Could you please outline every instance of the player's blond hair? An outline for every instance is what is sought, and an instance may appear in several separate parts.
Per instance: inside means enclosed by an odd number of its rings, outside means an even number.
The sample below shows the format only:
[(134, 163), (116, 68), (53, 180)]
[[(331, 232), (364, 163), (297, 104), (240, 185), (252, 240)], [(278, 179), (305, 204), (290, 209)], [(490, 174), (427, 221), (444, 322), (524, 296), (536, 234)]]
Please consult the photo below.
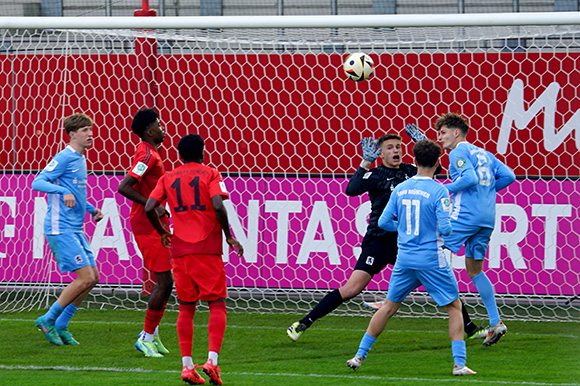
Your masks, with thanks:
[(75, 132), (80, 128), (93, 125), (93, 120), (87, 115), (83, 113), (76, 113), (69, 116), (64, 119), (64, 128), (67, 134), (70, 134), (70, 132)]

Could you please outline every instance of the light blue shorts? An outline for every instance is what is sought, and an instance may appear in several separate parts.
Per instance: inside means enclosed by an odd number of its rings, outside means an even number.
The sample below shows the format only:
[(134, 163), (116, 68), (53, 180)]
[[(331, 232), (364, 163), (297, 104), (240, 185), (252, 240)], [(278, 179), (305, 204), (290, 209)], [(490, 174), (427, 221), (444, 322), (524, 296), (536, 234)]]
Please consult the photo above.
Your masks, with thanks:
[(89, 265), (92, 267), (96, 266), (94, 257), (86, 236), (82, 233), (65, 233), (67, 234), (51, 235), (46, 235), (47, 240), (51, 250), (53, 252), (59, 268), (63, 273), (72, 272)]
[(479, 227), (468, 229), (457, 229), (454, 225), (452, 233), (448, 236), (444, 236), (444, 247), (450, 250), (456, 255), (465, 243), (465, 256), (473, 258), (476, 260), (484, 260), (487, 250), (493, 229)]
[(422, 285), (424, 286), (428, 293), (435, 301), (440, 306), (444, 306), (449, 304), (456, 300), (459, 296), (457, 280), (450, 266), (442, 268), (421, 270), (402, 268), (395, 266), (391, 275), (387, 297), (391, 302), (402, 302), (411, 291)]

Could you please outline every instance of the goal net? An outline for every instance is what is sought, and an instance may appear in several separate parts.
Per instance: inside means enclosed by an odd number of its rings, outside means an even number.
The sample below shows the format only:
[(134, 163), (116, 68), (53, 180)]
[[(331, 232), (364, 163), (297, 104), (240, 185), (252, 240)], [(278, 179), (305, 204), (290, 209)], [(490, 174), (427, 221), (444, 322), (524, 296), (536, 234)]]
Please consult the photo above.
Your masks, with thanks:
[[(577, 321), (580, 314), (580, 259), (579, 253), (580, 150), (580, 24), (551, 25), (539, 14), (535, 25), (469, 26), (460, 15), (447, 15), (437, 27), (432, 17), (399, 18), (321, 17), (319, 26), (307, 18), (190, 18), (190, 29), (178, 24), (145, 25), (163, 18), (144, 18), (136, 28), (133, 18), (116, 18), (114, 27), (91, 26), (101, 18), (86, 18), (86, 25), (72, 27), (59, 20), (30, 18), (17, 26), (0, 17), (0, 113), (0, 311), (15, 311), (48, 306), (73, 276), (60, 274), (45, 240), (42, 225), (47, 206), (46, 195), (30, 190), (32, 179), (65, 144), (61, 119), (74, 112), (85, 112), (94, 118), (96, 139), (86, 154), (89, 168), (88, 201), (103, 210), (106, 218), (97, 225), (88, 218), (85, 227), (102, 279), (87, 299), (87, 307), (145, 309), (147, 298), (141, 291), (147, 282), (129, 224), (130, 203), (116, 191), (128, 167), (139, 139), (129, 131), (132, 117), (139, 108), (155, 106), (168, 133), (160, 152), (168, 170), (181, 164), (175, 146), (186, 133), (200, 133), (206, 140), (206, 163), (221, 172), (230, 195), (227, 207), (233, 232), (246, 248), (244, 257), (224, 253), (231, 310), (258, 312), (307, 312), (328, 291), (345, 284), (357, 260), (370, 209), (368, 196), (347, 197), (344, 188), (360, 162), (360, 138), (394, 132), (404, 137), (403, 162), (413, 163), (410, 140), (403, 134), (405, 123), (415, 123), (435, 140), (434, 120), (444, 112), (457, 112), (467, 117), (472, 128), (467, 140), (494, 153), (517, 173), (517, 182), (498, 194), (496, 223), (484, 269), (496, 289), (502, 319)], [(337, 310), (337, 314), (368, 314), (360, 300), (382, 300), (388, 288), (391, 267), (373, 278), (366, 291)], [(487, 317), (479, 296), (465, 272), (462, 251), (449, 257), (458, 278), (461, 295), (475, 318)], [(365, 82), (352, 82), (342, 72), (342, 61), (352, 52), (370, 53), (376, 65), (374, 75)], [(403, 304), (403, 316), (443, 315), (420, 287)], [(504, 15), (479, 15), (481, 20), (505, 20)], [(287, 21), (306, 20), (312, 25), (283, 24)], [(446, 154), (442, 160), (445, 175), (449, 161)], [(380, 20), (373, 25), (359, 20)]]

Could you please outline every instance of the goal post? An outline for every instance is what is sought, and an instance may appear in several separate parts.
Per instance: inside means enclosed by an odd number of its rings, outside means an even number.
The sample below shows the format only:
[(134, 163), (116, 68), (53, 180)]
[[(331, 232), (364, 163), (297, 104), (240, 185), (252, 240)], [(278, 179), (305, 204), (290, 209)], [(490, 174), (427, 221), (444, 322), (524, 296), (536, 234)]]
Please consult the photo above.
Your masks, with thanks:
[[(245, 257), (224, 253), (231, 310), (255, 312), (307, 312), (321, 296), (345, 283), (356, 263), (370, 208), (367, 196), (346, 197), (345, 188), (360, 161), (360, 138), (393, 132), (404, 136), (404, 162), (413, 163), (410, 141), (403, 135), (405, 123), (415, 123), (434, 140), (433, 121), (444, 112), (458, 112), (467, 118), (472, 128), (467, 140), (494, 153), (516, 172), (517, 182), (498, 194), (496, 224), (484, 268), (496, 290), (503, 319), (578, 321), (580, 313), (580, 256), (575, 250), (580, 241), (580, 155), (580, 73), (580, 15), (576, 13), (542, 13), (534, 14), (409, 15), (273, 17), (0, 18), (0, 81), (5, 85), (0, 92), (0, 312), (45, 307), (73, 276), (59, 274), (41, 231), (47, 196), (29, 189), (33, 178), (65, 144), (61, 118), (74, 112), (86, 112), (95, 119), (95, 142), (87, 151), (89, 201), (106, 213), (100, 224), (87, 221), (85, 228), (101, 274), (101, 281), (87, 299), (89, 307), (145, 309), (147, 298), (142, 296), (142, 260), (135, 245), (128, 220), (131, 203), (115, 192), (129, 165), (138, 139), (130, 132), (131, 118), (139, 108), (155, 105), (168, 135), (160, 151), (168, 171), (181, 164), (175, 146), (186, 133), (200, 133), (206, 140), (206, 163), (220, 170), (231, 197), (226, 203), (233, 232), (246, 248)], [(375, 62), (374, 76), (363, 82), (349, 81), (342, 71), (342, 62), (350, 52), (367, 52)], [(460, 291), (474, 318), (486, 317), (476, 290), (465, 273), (462, 253), (449, 257), (459, 281)], [(340, 314), (368, 314), (358, 299), (381, 299), (386, 292), (391, 271), (389, 267), (375, 277), (362, 296), (336, 310)], [(405, 316), (444, 315), (420, 289), (412, 293), (400, 312)], [(449, 162), (446, 154), (442, 160), (445, 173)]]

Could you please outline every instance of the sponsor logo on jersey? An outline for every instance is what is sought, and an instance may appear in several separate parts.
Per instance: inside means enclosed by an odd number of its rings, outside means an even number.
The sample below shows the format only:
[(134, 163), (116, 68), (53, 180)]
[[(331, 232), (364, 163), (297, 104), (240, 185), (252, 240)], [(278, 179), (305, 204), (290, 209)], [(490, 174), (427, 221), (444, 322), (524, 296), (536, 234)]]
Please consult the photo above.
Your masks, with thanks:
[(141, 162), (138, 162), (132, 170), (132, 174), (133, 173), (139, 176), (143, 176), (147, 170), (148, 168), (148, 167), (145, 163)]
[(370, 172), (368, 172), (363, 175), (363, 179), (367, 179), (370, 178), (370, 177), (372, 173), (373, 172), (368, 171)]
[(224, 193), (228, 193), (227, 189), (226, 188), (225, 183), (222, 181), (220, 181), (219, 184), (220, 187), (222, 192)]
[(465, 159), (461, 158), (460, 158), (456, 161), (456, 165), (458, 169), (460, 169), (464, 167), (466, 163)]
[(53, 159), (45, 168), (46, 171), (50, 171), (49, 172), (54, 170), (58, 164), (58, 161), (57, 161)]

